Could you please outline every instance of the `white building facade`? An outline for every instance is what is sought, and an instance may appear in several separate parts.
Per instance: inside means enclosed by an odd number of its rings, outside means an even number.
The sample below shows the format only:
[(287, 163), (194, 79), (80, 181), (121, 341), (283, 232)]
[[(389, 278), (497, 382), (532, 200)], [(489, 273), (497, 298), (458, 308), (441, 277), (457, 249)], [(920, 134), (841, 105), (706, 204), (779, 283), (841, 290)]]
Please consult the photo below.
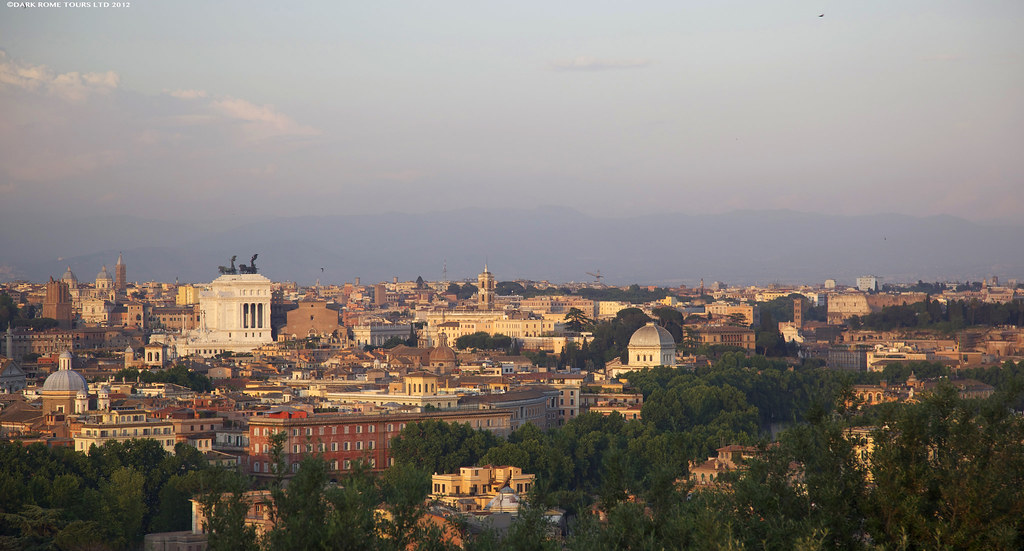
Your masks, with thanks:
[(200, 315), (199, 327), (180, 336), (170, 335), (155, 336), (150, 342), (161, 342), (174, 347), (177, 356), (196, 355), (210, 357), (224, 352), (245, 353), (273, 341), (270, 323), (271, 281), (260, 274), (227, 274), (219, 277), (211, 283), (209, 289), (201, 291), (199, 295)]

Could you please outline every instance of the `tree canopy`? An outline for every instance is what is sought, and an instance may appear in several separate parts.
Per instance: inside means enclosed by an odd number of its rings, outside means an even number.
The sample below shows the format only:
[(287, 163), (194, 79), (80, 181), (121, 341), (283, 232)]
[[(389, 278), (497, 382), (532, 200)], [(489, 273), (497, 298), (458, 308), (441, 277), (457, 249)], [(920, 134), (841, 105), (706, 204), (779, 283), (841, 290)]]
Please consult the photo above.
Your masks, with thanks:
[(512, 338), (501, 334), (490, 335), (485, 332), (479, 332), (462, 336), (456, 339), (455, 344), (456, 348), (465, 350), (473, 348), (483, 350), (509, 350), (512, 346)]
[(137, 380), (143, 383), (170, 383), (189, 388), (197, 392), (207, 392), (213, 390), (213, 384), (207, 376), (189, 369), (183, 363), (166, 370), (146, 370), (140, 371), (134, 368), (126, 368), (118, 371), (114, 376), (114, 380), (130, 381)]
[(100, 549), (123, 549), (137, 545), (146, 532), (188, 530), (191, 522), (189, 498), (199, 487), (198, 473), (208, 469), (202, 454), (190, 446), (180, 443), (173, 454), (166, 453), (156, 440), (138, 439), (121, 442), (109, 442), (100, 447), (94, 447), (86, 454), (67, 448), (49, 448), (42, 444), (23, 445), (16, 442), (0, 442), (0, 539), (0, 548), (47, 548), (52, 544), (65, 549), (69, 543)]

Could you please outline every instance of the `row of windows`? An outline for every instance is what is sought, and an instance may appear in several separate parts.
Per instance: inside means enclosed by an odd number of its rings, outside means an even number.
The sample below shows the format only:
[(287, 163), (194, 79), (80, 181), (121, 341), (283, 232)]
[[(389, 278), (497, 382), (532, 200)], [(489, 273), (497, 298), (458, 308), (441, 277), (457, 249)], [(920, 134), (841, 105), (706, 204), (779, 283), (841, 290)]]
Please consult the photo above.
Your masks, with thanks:
[[(314, 427), (307, 427), (304, 429), (296, 428), (292, 428), (291, 433), (292, 436), (299, 436), (303, 434), (306, 436), (314, 436)], [(252, 432), (253, 436), (269, 436), (277, 431), (264, 427), (255, 427)], [(352, 427), (355, 427), (355, 434), (362, 434), (364, 431), (364, 425), (342, 425), (343, 434), (350, 434)], [(376, 433), (376, 425), (369, 424), (365, 426), (365, 431), (369, 433)], [(327, 427), (320, 426), (316, 429), (316, 433), (321, 436), (326, 434)], [(385, 427), (387, 432), (395, 432), (395, 424), (389, 423)], [(330, 426), (330, 435), (337, 435), (338, 425)], [(406, 424), (402, 423), (397, 426), (399, 431), (404, 429)]]
[[(329, 446), (330, 452), (347, 451), (345, 452), (354, 450), (359, 451), (366, 449), (371, 450), (376, 449), (376, 440), (366, 440), (368, 441), (340, 442), (334, 442), (328, 443), (320, 442), (314, 445), (313, 443), (299, 444), (293, 444), (292, 451), (296, 454), (303, 453), (303, 449), (306, 453), (312, 453), (315, 445), (315, 450), (322, 453), (327, 451)], [(268, 444), (262, 444), (262, 454), (268, 454), (270, 449)], [(385, 441), (385, 447), (391, 448), (391, 438)], [(256, 450), (260, 449), (258, 444)]]
[[(87, 443), (79, 440), (78, 445), (78, 451), (85, 451), (87, 445), (90, 447), (96, 443)], [(163, 445), (166, 447), (171, 447), (173, 444), (173, 440), (169, 439), (163, 441)], [(161, 442), (158, 439), (157, 442)]]
[[(85, 429), (85, 436), (114, 437), (118, 436), (118, 429)], [(160, 427), (155, 428), (143, 428), (141, 434), (145, 436), (163, 434), (172, 434), (171, 427), (163, 427), (162, 432)], [(120, 432), (120, 436), (136, 436), (140, 435), (139, 429), (135, 428), (131, 429), (131, 434), (127, 428), (122, 428)]]
[[(259, 473), (262, 472), (270, 473), (271, 471), (269, 462), (255, 462), (253, 465), (253, 472)], [(344, 470), (350, 470), (352, 467), (352, 460), (344, 460), (341, 464)], [(300, 463), (295, 462), (292, 463), (290, 468), (293, 473), (298, 472)], [(331, 470), (337, 471), (339, 466), (338, 460), (331, 460)], [(368, 463), (371, 468), (376, 468), (376, 458), (369, 458)]]
[[(347, 441), (340, 444), (341, 451), (350, 451), (354, 448), (357, 452), (364, 449), (364, 441), (349, 442)], [(322, 453), (327, 451), (327, 443), (320, 442), (316, 446), (316, 450)], [(369, 440), (365, 442), (366, 449), (372, 450), (376, 448), (376, 441)], [(303, 445), (299, 444), (293, 444), (293, 453), (297, 454), (302, 453), (303, 449)], [(311, 443), (304, 444), (305, 453), (312, 453), (314, 450), (314, 445)], [(339, 443), (337, 442), (330, 442), (330, 451), (335, 452), (339, 451)], [(263, 452), (268, 453), (268, 445), (263, 445)], [(388, 444), (390, 444), (390, 440), (387, 440)]]

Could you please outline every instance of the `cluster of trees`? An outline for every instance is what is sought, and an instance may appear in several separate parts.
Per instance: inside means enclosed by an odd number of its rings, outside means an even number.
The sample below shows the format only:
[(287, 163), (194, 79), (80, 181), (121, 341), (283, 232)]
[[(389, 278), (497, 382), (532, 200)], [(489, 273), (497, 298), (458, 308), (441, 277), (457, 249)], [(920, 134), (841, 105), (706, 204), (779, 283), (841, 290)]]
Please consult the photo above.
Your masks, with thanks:
[(466, 283), (460, 286), (458, 283), (451, 282), (446, 290), (446, 294), (452, 294), (456, 296), (458, 300), (466, 300), (470, 298), (478, 292), (478, 288), (471, 283)]
[[(568, 287), (549, 287), (541, 289), (529, 284), (525, 285), (511, 281), (496, 282), (496, 294), (504, 296), (516, 295), (526, 298), (531, 298), (539, 296), (574, 296), (597, 301), (620, 301), (634, 303), (642, 303), (660, 300), (671, 294), (669, 290), (664, 288), (651, 289), (634, 284), (624, 289), (616, 287), (598, 288), (587, 287), (578, 289), (572, 289)], [(445, 293), (456, 295), (459, 300), (469, 299), (478, 292), (478, 288), (472, 283), (459, 284), (451, 282)]]
[(456, 339), (455, 344), (456, 348), (460, 349), (497, 350), (509, 351), (513, 349), (515, 340), (508, 336), (499, 333), (492, 336), (485, 332), (477, 332), (472, 334), (462, 336)]
[(57, 327), (59, 324), (56, 319), (48, 318), (35, 317), (37, 311), (35, 306), (29, 305), (23, 308), (19, 308), (8, 294), (4, 293), (0, 293), (0, 331), (6, 330), (9, 325), (17, 327), (28, 327), (37, 331), (41, 331)]
[(970, 326), (990, 326), (1009, 325), (1024, 326), (1024, 301), (1019, 300), (1003, 303), (991, 303), (974, 300), (950, 301), (944, 305), (929, 298), (922, 302), (908, 305), (885, 307), (881, 311), (861, 316), (855, 316), (849, 320), (849, 325), (856, 330), (861, 328), (884, 331), (902, 328), (930, 329), (951, 333)]
[(565, 315), (567, 329), (578, 331), (591, 331), (595, 339), (580, 345), (569, 343), (559, 354), (556, 360), (551, 357), (529, 356), (541, 365), (584, 370), (602, 370), (607, 362), (618, 356), (625, 362), (628, 351), (627, 346), (630, 338), (635, 331), (651, 320), (642, 310), (635, 308), (623, 309), (612, 320), (596, 322), (588, 317), (580, 310), (573, 308)]
[[(250, 505), (243, 495), (248, 481), (236, 473), (222, 472), (198, 499), (208, 516), (209, 546), (210, 551), (304, 550), (309, 549), (403, 551), (409, 549), (452, 551), (460, 549), (448, 536), (458, 533), (458, 527), (429, 523), (422, 520), (428, 509), (424, 501), (429, 491), (430, 478), (427, 472), (402, 466), (389, 468), (380, 477), (358, 467), (336, 483), (332, 481), (327, 463), (321, 457), (309, 456), (303, 460), (297, 473), (285, 484), (281, 475), (269, 485), (270, 513), (274, 528), (263, 534), (258, 534), (254, 527), (244, 524)], [(282, 463), (277, 473), (286, 472)], [(387, 510), (387, 514), (378, 514), (379, 509)]]
[(931, 294), (940, 294), (949, 288), (957, 292), (970, 291), (980, 291), (982, 288), (982, 283), (968, 281), (964, 283), (959, 283), (949, 284), (940, 282), (930, 283), (919, 280), (916, 284), (911, 285), (893, 284), (884, 284), (881, 289), (886, 292), (921, 292)]
[(208, 392), (213, 390), (213, 384), (207, 376), (189, 369), (184, 365), (180, 364), (166, 370), (148, 370), (140, 371), (134, 368), (126, 368), (119, 371), (114, 375), (114, 380), (129, 381), (138, 381), (144, 383), (170, 383), (189, 388), (197, 392)]
[[(714, 359), (718, 358), (724, 353), (733, 351), (733, 347), (712, 347), (699, 345), (696, 331), (692, 326), (688, 326), (682, 313), (673, 308), (662, 307), (652, 310), (653, 319), (638, 308), (623, 309), (611, 320), (596, 322), (586, 317), (581, 311), (572, 308), (566, 316), (567, 327), (573, 330), (587, 330), (593, 333), (594, 339), (588, 343), (580, 346), (571, 343), (561, 353), (556, 365), (563, 368), (574, 368), (582, 370), (599, 370), (604, 368), (607, 362), (617, 357), (627, 364), (628, 344), (634, 332), (650, 321), (655, 321), (669, 332), (677, 344), (677, 349), (689, 354), (702, 354)], [(760, 323), (755, 329), (756, 353), (771, 357), (795, 356), (795, 344), (785, 342), (778, 330), (777, 320), (773, 316), (772, 310), (762, 312)], [(788, 320), (792, 321), (792, 300), (783, 298), (776, 300), (789, 302)]]
[(1024, 542), (1024, 485), (1024, 421), (1011, 413), (1004, 396), (983, 402), (958, 400), (954, 389), (949, 386), (917, 403), (890, 409), (873, 434), (874, 452), (867, 453), (856, 446), (864, 443), (844, 431), (859, 420), (819, 411), (806, 422), (783, 433), (775, 446), (763, 448), (761, 459), (751, 461), (748, 469), (725, 476), (729, 488), (694, 491), (664, 479), (643, 493), (647, 509), (629, 501), (602, 504), (610, 520), (603, 527), (584, 517), (576, 525), (574, 540), (586, 538), (592, 548), (803, 549), (926, 548), (971, 549), (1019, 549)]
[[(512, 464), (537, 475), (535, 488), (513, 529), (500, 541), (494, 533), (470, 534), (459, 524), (451, 527), (467, 538), (466, 549), (753, 549), (974, 548), (1017, 549), (1024, 541), (1024, 423), (1008, 406), (1015, 393), (1004, 390), (987, 401), (960, 400), (953, 386), (946, 385), (917, 404), (891, 404), (869, 409), (869, 415), (830, 405), (850, 381), (842, 374), (810, 369), (787, 370), (776, 360), (727, 353), (717, 365), (700, 374), (662, 368), (638, 373), (634, 381), (647, 395), (642, 421), (626, 421), (617, 416), (584, 415), (555, 430), (543, 431), (527, 423), (504, 441), (467, 427), (436, 422), (410, 424), (395, 441), (393, 452), (401, 477), (430, 472), (455, 472), (459, 467), (483, 464)], [(722, 479), (728, 486), (697, 490), (687, 481), (687, 460), (701, 459), (722, 443), (759, 443), (761, 457)], [(310, 531), (336, 522), (330, 515), (356, 515), (339, 496), (346, 490), (319, 484), (302, 484), (307, 510), (323, 510)], [(378, 534), (395, 533), (380, 540), (368, 530), (366, 540), (378, 546), (400, 541), (417, 549), (445, 549), (438, 531), (431, 533), (390, 531), (392, 527), (376, 528)], [(782, 432), (776, 444), (765, 445), (762, 409), (787, 408), (803, 421)], [(557, 542), (540, 514), (552, 504), (566, 508), (573, 519), (567, 540)], [(847, 428), (872, 425), (873, 452)], [(341, 483), (366, 488), (376, 499), (385, 495), (367, 481)], [(1015, 364), (1007, 378), (1015, 381), (1024, 368)], [(309, 464), (321, 469), (313, 458), (302, 465), (298, 479)], [(320, 501), (307, 496), (323, 487)], [(602, 524), (593, 513), (599, 510), (607, 517)], [(348, 520), (343, 525), (375, 526)]]
[(564, 359), (561, 365), (593, 370), (603, 369), (606, 363), (616, 357), (621, 358), (625, 363), (628, 343), (634, 332), (651, 320), (643, 311), (637, 308), (629, 308), (619, 311), (613, 319), (594, 324), (591, 329), (594, 339), (582, 348), (573, 347), (563, 353)]
[(504, 442), (485, 433), (438, 422), (411, 424), (393, 441), (392, 456), (397, 463), (434, 472), (454, 472), (458, 467), (476, 464), (512, 464), (537, 475), (536, 498), (540, 504), (561, 506), (577, 512), (586, 506), (590, 495), (616, 495), (646, 491), (659, 478), (685, 476), (687, 461), (705, 457), (723, 443), (754, 443), (769, 433), (774, 423), (799, 421), (817, 396), (837, 394), (843, 382), (810, 364), (791, 370), (786, 362), (738, 353), (726, 353), (714, 366), (695, 372), (669, 368), (658, 368), (632, 373), (629, 382), (646, 396), (641, 420), (628, 422), (618, 416), (583, 415), (554, 430), (542, 431), (530, 423), (519, 428)]
[(651, 289), (634, 284), (624, 289), (616, 287), (598, 288), (587, 287), (578, 289), (572, 289), (568, 287), (549, 287), (541, 289), (529, 284), (525, 286), (517, 282), (505, 281), (496, 283), (496, 293), (500, 295), (517, 295), (526, 298), (531, 298), (539, 296), (575, 296), (597, 301), (619, 301), (635, 303), (641, 303), (659, 300), (664, 298), (670, 294), (669, 290), (662, 288)]
[[(1011, 549), (1024, 545), (1024, 421), (1011, 411), (1024, 386), (1024, 361), (968, 374), (996, 386), (1000, 392), (988, 401), (962, 401), (948, 384), (914, 404), (886, 404), (856, 411), (840, 405), (850, 384), (888, 377), (942, 375), (941, 364), (894, 365), (883, 374), (853, 374), (817, 369), (811, 362), (792, 368), (783, 360), (726, 352), (713, 366), (693, 371), (659, 368), (632, 373), (629, 382), (646, 396), (640, 421), (587, 413), (547, 432), (527, 423), (502, 440), (489, 432), (437, 421), (410, 423), (391, 445), (396, 465), (377, 478), (357, 469), (335, 483), (323, 459), (311, 454), (286, 486), (283, 459), (277, 467), (280, 476), (268, 486), (275, 528), (262, 537), (244, 523), (248, 505), (242, 494), (252, 483), (241, 474), (208, 468), (196, 450), (182, 444), (170, 455), (151, 439), (108, 444), (88, 452), (0, 443), (0, 548), (121, 549), (137, 545), (143, 533), (189, 529), (189, 498), (197, 495), (210, 516), (210, 549), (453, 549), (449, 536), (460, 533), (470, 549), (772, 548), (787, 549), (937, 547)], [(514, 465), (538, 476), (529, 506), (503, 540), (489, 531), (473, 535), (465, 525), (423, 523), (430, 473), (489, 463)], [(734, 443), (760, 445), (763, 457), (728, 477), (729, 491), (695, 490), (686, 483), (689, 460), (704, 459), (718, 446)], [(555, 541), (541, 514), (547, 506), (563, 506), (574, 519), (567, 541)], [(873, 453), (862, 451), (844, 429), (867, 425), (875, 428)], [(767, 446), (768, 435), (780, 422), (790, 424), (773, 446)], [(607, 523), (597, 522), (595, 508), (606, 514)], [(283, 438), (273, 441), (279, 460)], [(374, 513), (382, 503), (388, 515)]]
[(189, 530), (191, 525), (190, 496), (202, 489), (205, 471), (211, 471), (202, 455), (191, 446), (179, 444), (173, 454), (168, 453), (155, 440), (141, 439), (122, 442), (109, 442), (101, 447), (94, 447), (86, 454), (67, 448), (48, 448), (42, 444), (0, 443), (0, 549), (123, 549), (136, 546), (147, 532)]

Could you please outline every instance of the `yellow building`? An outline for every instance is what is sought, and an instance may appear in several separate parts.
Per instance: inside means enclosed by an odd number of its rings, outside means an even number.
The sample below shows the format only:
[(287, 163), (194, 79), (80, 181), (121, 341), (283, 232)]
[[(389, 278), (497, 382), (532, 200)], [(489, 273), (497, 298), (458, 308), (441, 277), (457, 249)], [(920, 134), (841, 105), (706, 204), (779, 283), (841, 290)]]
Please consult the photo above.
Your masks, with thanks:
[(520, 305), (521, 310), (542, 314), (559, 314), (563, 316), (572, 308), (576, 308), (584, 312), (586, 316), (593, 318), (597, 313), (596, 303), (592, 300), (578, 297), (564, 296), (539, 296), (521, 300)]
[(705, 345), (723, 345), (740, 347), (750, 351), (755, 350), (755, 333), (753, 329), (746, 327), (720, 326), (706, 326), (698, 329), (698, 339), (700, 344)]
[(168, 419), (157, 420), (149, 418), (144, 410), (126, 410), (103, 413), (95, 419), (85, 423), (79, 432), (73, 436), (75, 450), (87, 453), (92, 445), (100, 446), (109, 441), (123, 441), (140, 438), (156, 440), (167, 452), (173, 452), (176, 439), (173, 422)]
[(365, 403), (383, 406), (387, 404), (411, 406), (422, 408), (431, 407), (439, 409), (452, 409), (458, 406), (459, 396), (455, 394), (440, 393), (438, 385), (439, 377), (435, 374), (423, 371), (408, 373), (402, 380), (392, 383), (389, 387), (387, 393), (376, 391), (332, 392), (325, 392), (324, 397), (328, 402), (349, 403)]
[(177, 288), (176, 301), (176, 306), (183, 306), (196, 304), (198, 303), (199, 289), (192, 285), (182, 285)]
[(597, 311), (596, 315), (598, 319), (610, 319), (615, 317), (619, 311), (629, 308), (635, 307), (636, 306), (628, 302), (616, 301), (599, 301), (597, 305)]
[[(512, 466), (486, 466), (481, 467), (462, 467), (458, 473), (446, 474), (433, 474), (432, 479), (432, 492), (431, 497), (461, 511), (485, 510), (506, 487), (516, 494), (528, 493), (535, 482), (535, 474), (523, 474), (520, 468)], [(508, 500), (498, 500), (504, 503)]]
[(487, 312), (450, 312), (428, 316), (425, 334), (429, 343), (433, 346), (445, 340), (449, 343), (454, 343), (458, 338), (480, 332), (493, 336), (499, 334), (520, 340), (530, 338), (564, 333), (564, 321), (560, 319), (518, 319), (512, 318), (499, 311), (489, 311)]
[(734, 304), (723, 302), (716, 302), (705, 306), (705, 312), (717, 318), (728, 318), (734, 315), (738, 316), (743, 315), (745, 325), (756, 325), (760, 323), (760, 317), (759, 308), (755, 305), (746, 303)]
[(760, 452), (756, 447), (738, 445), (734, 444), (718, 448), (716, 456), (710, 457), (705, 462), (691, 461), (689, 465), (689, 480), (695, 484), (694, 489), (718, 485), (720, 476), (727, 472), (745, 468), (745, 461), (758, 456)]
[(875, 447), (873, 433), (876, 429), (875, 427), (850, 427), (843, 431), (844, 437), (853, 444), (855, 457), (859, 465), (865, 470), (866, 480), (869, 484), (873, 482), (873, 476), (871, 470), (871, 458)]

